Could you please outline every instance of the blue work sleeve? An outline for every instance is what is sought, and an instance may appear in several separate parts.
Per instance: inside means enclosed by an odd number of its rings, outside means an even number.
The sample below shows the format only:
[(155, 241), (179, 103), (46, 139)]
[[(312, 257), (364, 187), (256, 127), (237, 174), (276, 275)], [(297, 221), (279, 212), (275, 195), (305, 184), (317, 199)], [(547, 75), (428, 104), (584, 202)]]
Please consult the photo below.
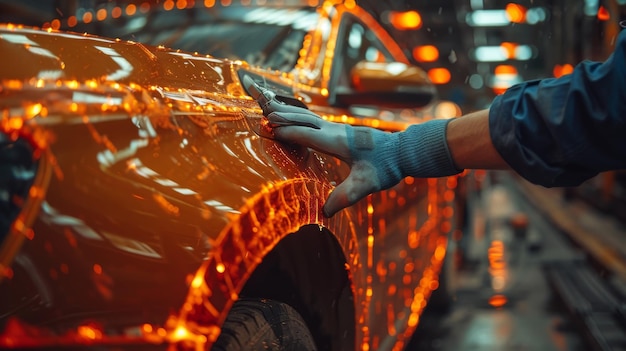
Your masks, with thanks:
[(511, 168), (530, 182), (548, 187), (577, 185), (602, 171), (626, 169), (626, 30), (622, 30), (618, 37), (614, 52), (605, 62), (584, 61), (576, 66), (573, 73), (559, 78), (528, 81), (511, 87), (503, 94), (495, 98), (489, 112), (490, 133), (494, 146)]

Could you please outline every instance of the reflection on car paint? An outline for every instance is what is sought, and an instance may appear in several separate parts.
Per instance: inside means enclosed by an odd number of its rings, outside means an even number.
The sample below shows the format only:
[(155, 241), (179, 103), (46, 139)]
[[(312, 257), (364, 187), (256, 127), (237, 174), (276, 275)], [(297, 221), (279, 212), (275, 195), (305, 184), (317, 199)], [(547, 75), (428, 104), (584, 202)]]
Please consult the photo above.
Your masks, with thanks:
[[(149, 49), (140, 44), (5, 26), (1, 40), (7, 40), (6, 32), (22, 33), (18, 45), (42, 48), (30, 53), (55, 62), (42, 71), (22, 75), (35, 78), (2, 80), (2, 132), (31, 139), (44, 163), (41, 179), (31, 189), (31, 198), (44, 202), (26, 207), (10, 236), (28, 239), (31, 252), (44, 255), (56, 265), (41, 274), (43, 300), (53, 301), (54, 289), (63, 282), (82, 280), (81, 287), (95, 295), (83, 295), (85, 307), (112, 300), (124, 307), (143, 307), (138, 300), (120, 294), (132, 285), (125, 273), (149, 290), (136, 293), (154, 303), (159, 296), (175, 310), (115, 328), (70, 316), (65, 328), (55, 332), (18, 317), (8, 319), (0, 338), (1, 347), (134, 344), (140, 341), (185, 349), (202, 349), (216, 339), (222, 321), (250, 272), (281, 238), (312, 222), (336, 234), (346, 257), (346, 267), (352, 278), (356, 313), (358, 349), (400, 348), (417, 324), (428, 297), (435, 287), (446, 245), (445, 233), (451, 229), (453, 191), (457, 179), (427, 180), (408, 178), (394, 189), (376, 195), (328, 220), (320, 212), (325, 198), (347, 171), (336, 159), (317, 154), (309, 158), (253, 134), (246, 116), (261, 122), (261, 110), (243, 91), (234, 73), (246, 63), (170, 51), (163, 48)], [(109, 63), (98, 68), (67, 67), (64, 58), (44, 46), (61, 43), (69, 49), (77, 38), (90, 48), (107, 56)], [(191, 253), (189, 261), (169, 270), (170, 278), (150, 277), (148, 273), (167, 268), (155, 262), (169, 258), (164, 241), (152, 232), (159, 229), (178, 229), (168, 241)], [(327, 120), (392, 130), (404, 129), (404, 123), (356, 118), (328, 110), (321, 115)], [(91, 140), (80, 138), (85, 154), (92, 154), (79, 169), (59, 151), (69, 152), (73, 125), (85, 129)], [(321, 47), (314, 40), (328, 40), (339, 22), (333, 22), (304, 40), (311, 59)], [(322, 82), (328, 81), (333, 52), (328, 50), (323, 56)], [(79, 208), (100, 204), (112, 213), (109, 219)], [(298, 62), (300, 83), (314, 78), (305, 61)], [(326, 82), (320, 88), (293, 83), (304, 95), (327, 91)], [(138, 269), (123, 268), (115, 259), (127, 254)], [(16, 246), (11, 254), (25, 268), (28, 258)], [(2, 265), (4, 281), (15, 279), (10, 267)], [(82, 256), (89, 253), (110, 252), (113, 258)], [(120, 196), (114, 203), (125, 203), (124, 208), (113, 207), (108, 196)], [(165, 284), (183, 296), (160, 291)], [(294, 82), (292, 74), (281, 75), (282, 80)], [(117, 223), (116, 215), (133, 220)], [(40, 209), (39, 218), (26, 218)], [(47, 41), (30, 39), (44, 34)], [(6, 96), (17, 96), (25, 99), (12, 100)], [(390, 216), (402, 212), (401, 219)], [(161, 153), (174, 155), (167, 160)], [(137, 65), (148, 57), (148, 64)], [(225, 137), (233, 129), (237, 134)]]

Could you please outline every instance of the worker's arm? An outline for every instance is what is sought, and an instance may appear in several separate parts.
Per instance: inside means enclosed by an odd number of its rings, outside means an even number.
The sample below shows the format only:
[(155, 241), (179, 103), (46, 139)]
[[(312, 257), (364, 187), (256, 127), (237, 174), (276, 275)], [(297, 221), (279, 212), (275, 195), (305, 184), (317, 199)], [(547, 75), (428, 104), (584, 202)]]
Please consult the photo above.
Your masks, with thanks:
[(481, 110), (462, 117), (454, 119), (448, 124), (446, 137), (451, 156), (456, 167), (462, 169), (507, 169), (508, 165), (502, 158), (494, 146), (490, 136), (489, 125), (489, 110)]
[(510, 88), (503, 94), (495, 98), (489, 109), (489, 131), (494, 147), (510, 167), (527, 180), (545, 186), (575, 186), (603, 171), (626, 169), (626, 30), (622, 30), (617, 38), (613, 54), (604, 62), (585, 61), (577, 65), (572, 73), (561, 77), (523, 82)]

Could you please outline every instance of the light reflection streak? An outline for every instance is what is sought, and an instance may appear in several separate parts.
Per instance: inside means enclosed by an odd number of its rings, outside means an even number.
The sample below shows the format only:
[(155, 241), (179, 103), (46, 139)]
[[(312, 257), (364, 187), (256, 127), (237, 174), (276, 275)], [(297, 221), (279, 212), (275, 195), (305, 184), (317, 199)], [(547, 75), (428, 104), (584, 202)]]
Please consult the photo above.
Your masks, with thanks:
[(70, 216), (61, 214), (46, 201), (42, 201), (41, 208), (44, 215), (41, 216), (42, 220), (51, 223), (62, 226), (70, 226), (73, 230), (84, 238), (92, 240), (100, 241), (104, 240), (101, 235), (91, 228), (80, 219)]
[(246, 148), (246, 149), (251, 156), (259, 162), (259, 164), (265, 165), (267, 163), (261, 159), (257, 154), (255, 151), (255, 146), (254, 148), (249, 137), (244, 139), (244, 144)]
[(132, 64), (122, 56), (114, 49), (108, 47), (95, 46), (95, 48), (111, 58), (120, 68), (116, 71), (106, 76), (106, 80), (115, 81), (120, 80), (129, 76), (132, 72), (134, 68)]

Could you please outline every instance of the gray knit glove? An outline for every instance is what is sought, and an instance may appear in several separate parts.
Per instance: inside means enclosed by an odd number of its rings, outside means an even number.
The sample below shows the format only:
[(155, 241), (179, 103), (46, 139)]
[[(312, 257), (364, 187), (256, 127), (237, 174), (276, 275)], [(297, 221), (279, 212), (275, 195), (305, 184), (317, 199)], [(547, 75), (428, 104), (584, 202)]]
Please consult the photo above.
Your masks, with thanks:
[(296, 112), (270, 112), (267, 117), (276, 139), (287, 142), (300, 144), (337, 157), (351, 165), (351, 171), (348, 177), (332, 191), (324, 206), (324, 215), (330, 217), (340, 210), (353, 204), (372, 193), (392, 187), (408, 176), (423, 178), (448, 176), (461, 172), (455, 166), (448, 150), (446, 139), (446, 127), (449, 120), (433, 120), (425, 123), (412, 125), (403, 132), (390, 133), (367, 127), (358, 127), (325, 121), (306, 108)]

